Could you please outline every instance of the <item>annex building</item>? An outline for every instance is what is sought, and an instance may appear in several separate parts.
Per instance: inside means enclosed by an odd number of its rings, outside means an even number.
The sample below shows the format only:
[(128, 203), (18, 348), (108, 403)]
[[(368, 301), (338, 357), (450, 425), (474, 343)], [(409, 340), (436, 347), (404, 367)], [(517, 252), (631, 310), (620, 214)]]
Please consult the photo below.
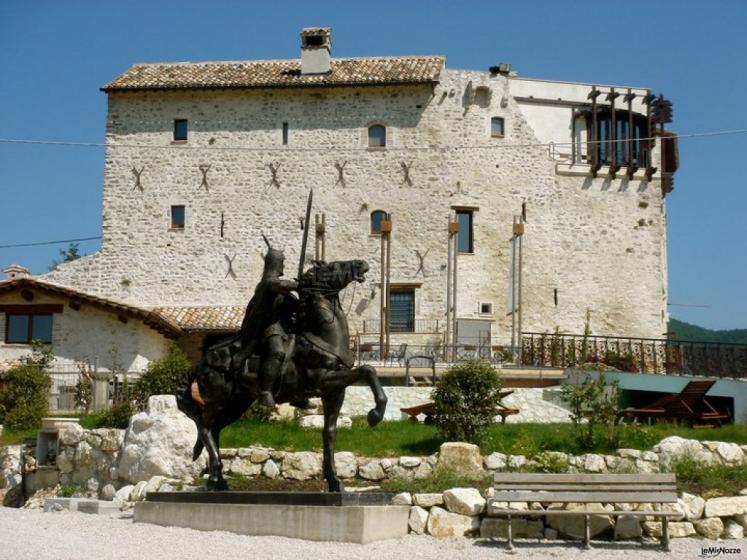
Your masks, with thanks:
[[(136, 371), (164, 353), (171, 339), (197, 357), (206, 341), (236, 331), (262, 269), (263, 233), (286, 253), (286, 276), (296, 276), (308, 192), (314, 191), (313, 221), (307, 259), (366, 259), (371, 267), (366, 283), (345, 290), (343, 302), (352, 330), (376, 342), (381, 324), (382, 295), (392, 343), (442, 344), (448, 327), (452, 340), (510, 344), (520, 306), (522, 331), (580, 333), (589, 309), (594, 333), (661, 338), (667, 323), (666, 195), (678, 160), (674, 140), (668, 138), (647, 88), (558, 82), (519, 77), (506, 63), (482, 70), (450, 69), (444, 56), (334, 58), (330, 29), (303, 29), (300, 58), (288, 60), (136, 64), (101, 88), (108, 97), (101, 250), (35, 278), (12, 266), (0, 286), (0, 359), (11, 359), (28, 350), (31, 338), (50, 340), (59, 361), (69, 363), (96, 356), (101, 367), (110, 367), (113, 354), (124, 368)], [(383, 288), (381, 283), (382, 247), (390, 252)]]

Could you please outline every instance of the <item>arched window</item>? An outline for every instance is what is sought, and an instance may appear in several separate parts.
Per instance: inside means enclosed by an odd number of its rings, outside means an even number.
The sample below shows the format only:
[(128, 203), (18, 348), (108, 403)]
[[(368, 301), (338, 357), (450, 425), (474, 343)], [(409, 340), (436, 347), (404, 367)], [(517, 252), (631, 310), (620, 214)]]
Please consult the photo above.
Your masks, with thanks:
[(381, 225), (383, 221), (387, 220), (387, 213), (382, 210), (376, 210), (371, 213), (371, 234), (381, 234)]
[(368, 146), (376, 148), (382, 148), (386, 146), (386, 128), (384, 125), (377, 124), (369, 126), (368, 131)]

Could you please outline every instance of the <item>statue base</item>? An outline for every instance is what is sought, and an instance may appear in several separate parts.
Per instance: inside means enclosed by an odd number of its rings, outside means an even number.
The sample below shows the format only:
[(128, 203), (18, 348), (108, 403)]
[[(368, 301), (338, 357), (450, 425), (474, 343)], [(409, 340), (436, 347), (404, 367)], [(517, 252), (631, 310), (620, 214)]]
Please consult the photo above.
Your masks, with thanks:
[(207, 531), (218, 530), (253, 536), (269, 535), (320, 541), (366, 543), (405, 536), (408, 532), (409, 506), (390, 505), (392, 494), (359, 492), (329, 493), (294, 492), (230, 492), (177, 492), (149, 493), (146, 501), (135, 504), (134, 521), (165, 526), (175, 526)]

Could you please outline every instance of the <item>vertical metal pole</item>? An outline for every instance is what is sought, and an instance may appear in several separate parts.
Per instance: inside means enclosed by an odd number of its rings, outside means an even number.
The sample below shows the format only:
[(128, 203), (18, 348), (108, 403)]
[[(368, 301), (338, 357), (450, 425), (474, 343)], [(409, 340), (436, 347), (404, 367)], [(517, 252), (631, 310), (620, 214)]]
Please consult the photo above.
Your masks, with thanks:
[(385, 284), (386, 278), (386, 273), (385, 269), (386, 263), (386, 257), (385, 252), (386, 248), (385, 233), (381, 232), (380, 269), (380, 325), (379, 332), (380, 336), (379, 345), (379, 350), (380, 358), (383, 354), (383, 352), (385, 337), (385, 309), (387, 304), (386, 301), (386, 288)]
[(452, 287), (451, 283), (452, 279), (452, 241), (453, 233), (451, 232), (452, 226), (451, 215), (448, 219), (447, 238), (447, 277), (446, 306), (446, 324), (445, 333), (444, 356), (445, 361), (450, 362), (450, 354), (449, 347), (451, 343), (452, 311)]
[(572, 152), (571, 157), (571, 165), (575, 164), (577, 159), (576, 150), (576, 107), (574, 106), (570, 109), (572, 110), (571, 115), (571, 148)]
[(323, 213), (321, 217), (322, 230), (321, 243), (321, 260), (326, 262), (326, 214)]
[(385, 344), (386, 354), (388, 355), (390, 351), (390, 336), (391, 318), (390, 314), (391, 312), (390, 308), (391, 302), (390, 298), (391, 294), (390, 286), (391, 276), (391, 213), (388, 217), (388, 221), (390, 222), (390, 229), (386, 234), (386, 298), (387, 304), (385, 310), (385, 314), (386, 320), (385, 324), (386, 328), (386, 337)]
[(522, 344), (522, 285), (523, 263), (523, 218), (518, 215), (518, 221), (522, 226), (521, 233), (519, 233), (517, 241), (518, 245), (518, 283), (517, 312), (517, 332), (518, 354), (518, 363), (521, 364)]
[(458, 291), (458, 239), (459, 225), (457, 220), (456, 232), (453, 237), (453, 242), (454, 246), (453, 251), (453, 265), (452, 272), (453, 276), (452, 285), (452, 301), (453, 305), (452, 316), (453, 325), (452, 326), (452, 333), (454, 348), (454, 360), (455, 362), (457, 357), (458, 331), (457, 311)]
[(319, 228), (320, 222), (320, 217), (318, 213), (315, 216), (315, 257), (314, 255), (315, 260), (320, 260), (320, 226)]
[[(516, 235), (512, 229), (511, 246), (511, 260), (510, 283), (510, 296), (511, 330), (511, 344), (512, 356), (514, 364), (517, 364), (516, 338), (516, 248)], [(513, 223), (516, 224), (516, 216), (514, 216)]]

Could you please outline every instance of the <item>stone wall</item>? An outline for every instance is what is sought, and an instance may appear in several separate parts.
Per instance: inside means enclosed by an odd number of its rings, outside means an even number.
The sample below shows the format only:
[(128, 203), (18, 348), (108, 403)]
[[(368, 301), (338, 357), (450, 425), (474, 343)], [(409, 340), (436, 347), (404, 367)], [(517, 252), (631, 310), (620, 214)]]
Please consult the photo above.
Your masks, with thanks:
[[(591, 309), (594, 333), (659, 337), (666, 326), (666, 219), (658, 175), (653, 180), (597, 177), (562, 172), (545, 147), (527, 147), (539, 140), (528, 112), (511, 96), (512, 78), (474, 71), (444, 70), (439, 85), (298, 90), (111, 93), (107, 118), (102, 251), (63, 265), (46, 276), (50, 280), (139, 305), (245, 305), (261, 272), (262, 232), (286, 251), (289, 276), (299, 256), (300, 221), (309, 189), (315, 189), (315, 211), (326, 213), (328, 259), (365, 258), (372, 264), (367, 283), (342, 294), (353, 332), (378, 316), (379, 237), (370, 235), (369, 214), (378, 208), (392, 213), (392, 283), (416, 283), (415, 315), (419, 320), (444, 320), (446, 287), (446, 219), (454, 207), (474, 208), (474, 254), (459, 255), (458, 317), (492, 319), (494, 339), (503, 343), (510, 338), (510, 319), (504, 314), (511, 252), (508, 244), (513, 216), (526, 209), (527, 223), (524, 239), (523, 328), (528, 331), (582, 332), (585, 308)], [(366, 149), (365, 128), (372, 121), (386, 123), (388, 136), (386, 149)], [(174, 117), (189, 119), (189, 143), (171, 144)], [(186, 205), (186, 229), (169, 230), (169, 206)], [(505, 118), (505, 138), (490, 138), (490, 118), (496, 116)], [(470, 94), (480, 85), (491, 88), (489, 99), (474, 103)], [(290, 123), (289, 146), (281, 146), (281, 122)], [(142, 169), (142, 189), (134, 188), (133, 168)], [(201, 185), (200, 165), (210, 165), (207, 187)], [(480, 303), (493, 303), (493, 314), (480, 314)], [(339, 182), (335, 164), (345, 163), (344, 182)], [(226, 258), (232, 258), (236, 277), (228, 276)], [(270, 166), (279, 165), (276, 184), (272, 184)], [(403, 164), (409, 165), (411, 184), (404, 182)], [(428, 253), (421, 272), (416, 252)]]

